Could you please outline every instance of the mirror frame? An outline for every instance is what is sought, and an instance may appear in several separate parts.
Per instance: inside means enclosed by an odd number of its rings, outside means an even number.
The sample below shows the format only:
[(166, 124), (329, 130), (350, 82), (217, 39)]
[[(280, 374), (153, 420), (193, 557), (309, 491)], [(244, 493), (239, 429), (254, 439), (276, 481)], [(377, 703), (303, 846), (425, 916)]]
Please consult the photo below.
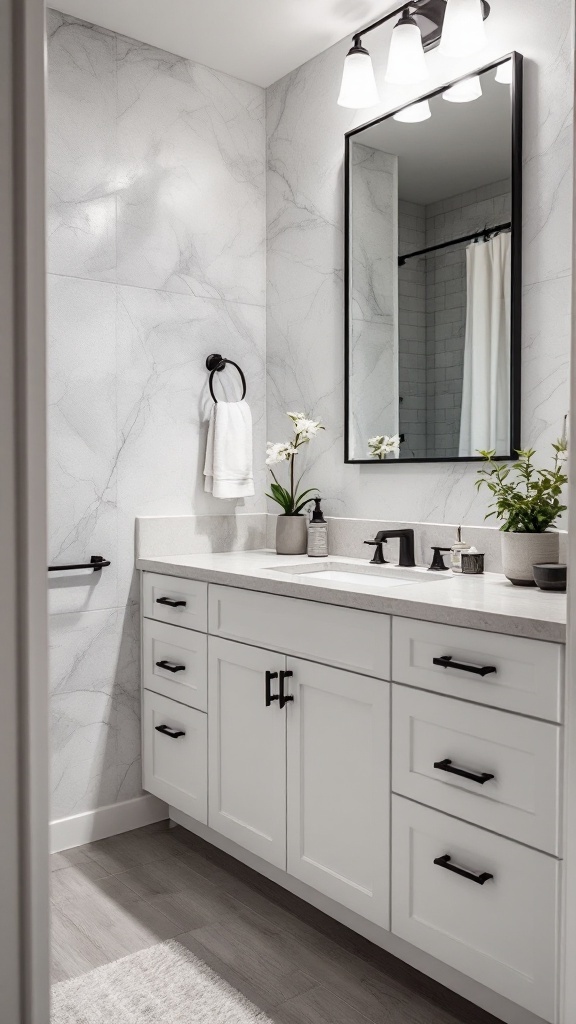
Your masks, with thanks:
[(370, 458), (352, 458), (350, 450), (350, 385), (349, 374), (350, 352), (350, 296), (351, 278), (350, 255), (351, 234), (350, 215), (350, 148), (352, 139), (366, 129), (387, 120), (400, 110), (421, 100), (434, 98), (456, 83), (474, 75), (481, 75), (494, 69), (508, 60), (512, 61), (511, 108), (511, 373), (510, 429), (511, 449), (509, 454), (496, 456), (499, 461), (513, 460), (521, 446), (521, 363), (522, 341), (521, 325), (522, 305), (522, 173), (523, 151), (522, 143), (523, 129), (523, 57), (519, 52), (512, 52), (476, 70), (472, 70), (439, 87), (345, 133), (344, 180), (344, 290), (345, 373), (344, 412), (345, 427), (344, 446), (344, 462), (348, 464), (363, 464), (383, 467), (419, 463), (481, 462), (481, 456), (461, 456), (378, 460)]

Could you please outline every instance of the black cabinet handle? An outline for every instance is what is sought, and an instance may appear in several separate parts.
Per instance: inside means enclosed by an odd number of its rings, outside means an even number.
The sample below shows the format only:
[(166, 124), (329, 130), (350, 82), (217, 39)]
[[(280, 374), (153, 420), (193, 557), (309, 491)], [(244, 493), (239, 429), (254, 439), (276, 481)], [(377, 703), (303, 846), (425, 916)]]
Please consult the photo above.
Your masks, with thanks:
[(156, 731), (173, 739), (177, 739), (186, 735), (184, 731), (173, 728), (164, 724), (159, 726), (155, 727), (155, 731)]
[(168, 597), (162, 597), (157, 599), (156, 598), (156, 603), (168, 606), (172, 608), (182, 607), (186, 607), (187, 601), (179, 599), (178, 600), (172, 599)]
[(484, 872), (477, 874), (469, 871), (451, 863), (451, 857), (447, 854), (434, 859), (434, 864), (463, 877), (478, 884), (483, 885), (489, 880), (495, 878), (490, 872)]
[(284, 687), (285, 679), (293, 676), (293, 672), (284, 670), (280, 672), (279, 691), (279, 703), (281, 710), (285, 705), (286, 703), (294, 701), (294, 697), (291, 695), (286, 695)]
[(155, 662), (156, 666), (171, 672), (174, 673), (185, 670), (186, 666), (180, 664), (172, 663), (166, 660), (161, 660), (163, 661)]
[(265, 676), (265, 699), (266, 707), (269, 707), (273, 701), (279, 700), (279, 695), (271, 695), (271, 681), (279, 677), (277, 672), (266, 671)]
[(433, 658), (433, 664), (444, 668), (448, 668), (465, 671), (478, 675), (483, 677), (497, 671), (496, 666), (484, 666), (480, 667), (461, 663), (453, 661), (452, 656), (446, 655), (438, 658)]
[(484, 772), (480, 773), (474, 773), (454, 766), (451, 759), (446, 758), (441, 761), (434, 762), (434, 768), (455, 775), (462, 777), (482, 785), (496, 777), (492, 774)]

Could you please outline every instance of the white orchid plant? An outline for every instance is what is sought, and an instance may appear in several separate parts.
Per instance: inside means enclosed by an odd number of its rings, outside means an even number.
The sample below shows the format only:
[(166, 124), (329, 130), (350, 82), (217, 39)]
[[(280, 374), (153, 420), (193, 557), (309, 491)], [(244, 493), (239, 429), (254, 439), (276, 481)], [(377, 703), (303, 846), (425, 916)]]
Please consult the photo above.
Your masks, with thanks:
[(368, 439), (368, 456), (380, 460), (385, 459), (388, 455), (399, 451), (400, 441), (400, 436), (397, 434), (392, 436), (384, 435), (377, 435)]
[[(298, 494), (302, 475), (295, 481), (295, 459), (303, 445), (308, 444), (320, 431), (325, 429), (321, 422), (308, 418), (304, 413), (286, 412), (292, 423), (294, 433), (292, 440), (285, 442), (268, 442), (266, 449), (266, 463), (270, 470), (273, 480), (271, 487), (271, 492), (266, 495), (280, 505), (283, 510), (283, 515), (290, 516), (300, 515), (305, 506), (314, 499), (310, 496), (314, 492), (318, 492), (318, 488), (310, 488)], [(285, 488), (280, 484), (272, 467), (283, 462), (289, 462), (289, 488)]]

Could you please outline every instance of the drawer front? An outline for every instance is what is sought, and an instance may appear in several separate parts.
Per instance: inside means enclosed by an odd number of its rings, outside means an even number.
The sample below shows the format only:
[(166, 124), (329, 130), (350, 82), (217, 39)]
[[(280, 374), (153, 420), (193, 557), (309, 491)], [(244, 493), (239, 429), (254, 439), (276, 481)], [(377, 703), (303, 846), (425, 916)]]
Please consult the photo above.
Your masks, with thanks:
[(143, 591), (142, 595), (143, 613), (145, 617), (203, 632), (207, 632), (207, 584), (192, 580), (148, 572), (143, 572)]
[(143, 625), (143, 684), (145, 688), (202, 711), (207, 711), (207, 634), (145, 619)]
[[(472, 701), (552, 721), (561, 721), (561, 700), (564, 657), (564, 646), (547, 642), (395, 617), (393, 621), (393, 680)], [(483, 675), (473, 669), (490, 670)]]
[(207, 824), (207, 715), (147, 690), (143, 692), (143, 788), (202, 823)]
[(390, 616), (384, 615), (215, 585), (209, 585), (209, 626), (211, 634), (346, 669), (388, 680), (390, 676)]
[[(559, 853), (559, 768), (560, 726), (484, 707), (472, 708), (468, 703), (394, 684), (392, 743), (393, 788), (395, 792), (555, 855)], [(457, 773), (464, 771), (472, 778)]]
[[(556, 1020), (558, 903), (559, 862), (553, 858), (394, 795), (393, 799), (392, 900), (392, 931), (400, 937), (550, 1022)], [(472, 878), (492, 875), (481, 885)], [(465, 872), (464, 876), (449, 869), (446, 865)]]

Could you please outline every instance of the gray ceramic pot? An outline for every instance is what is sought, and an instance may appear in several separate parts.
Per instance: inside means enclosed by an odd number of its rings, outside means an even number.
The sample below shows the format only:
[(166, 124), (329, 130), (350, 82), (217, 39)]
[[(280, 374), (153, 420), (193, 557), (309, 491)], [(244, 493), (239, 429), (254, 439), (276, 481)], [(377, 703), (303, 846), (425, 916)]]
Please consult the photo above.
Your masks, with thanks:
[(278, 554), (294, 555), (306, 553), (307, 547), (307, 517), (302, 515), (289, 516), (281, 515), (277, 517), (276, 534), (276, 550)]
[(557, 563), (559, 559), (559, 533), (551, 531), (543, 533), (525, 533), (503, 532), (501, 536), (503, 573), (513, 584), (521, 586), (535, 586), (533, 571), (533, 565), (543, 563)]

